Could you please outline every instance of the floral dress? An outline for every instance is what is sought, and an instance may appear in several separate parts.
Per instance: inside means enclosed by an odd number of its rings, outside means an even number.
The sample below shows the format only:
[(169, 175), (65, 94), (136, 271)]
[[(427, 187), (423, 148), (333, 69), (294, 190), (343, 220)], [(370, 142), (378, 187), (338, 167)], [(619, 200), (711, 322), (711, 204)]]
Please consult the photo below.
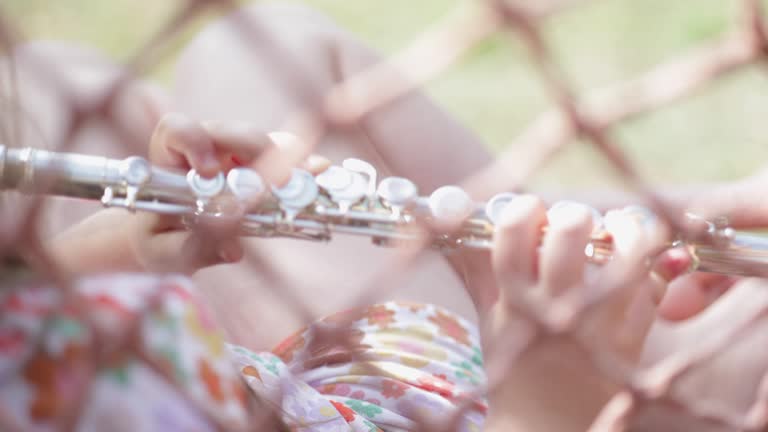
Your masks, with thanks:
[(485, 381), (477, 331), (470, 323), (436, 306), (391, 302), (340, 313), (316, 322), (285, 340), (271, 352), (257, 352), (225, 342), (208, 309), (196, 298), (190, 280), (175, 276), (161, 277), (129, 274), (86, 278), (65, 290), (42, 284), (24, 284), (0, 290), (0, 431), (163, 431), (264, 430), (258, 414), (267, 406), (277, 413), (286, 428), (297, 431), (413, 431), (420, 422), (458, 421), (460, 431), (480, 431), (487, 406), (477, 393)]

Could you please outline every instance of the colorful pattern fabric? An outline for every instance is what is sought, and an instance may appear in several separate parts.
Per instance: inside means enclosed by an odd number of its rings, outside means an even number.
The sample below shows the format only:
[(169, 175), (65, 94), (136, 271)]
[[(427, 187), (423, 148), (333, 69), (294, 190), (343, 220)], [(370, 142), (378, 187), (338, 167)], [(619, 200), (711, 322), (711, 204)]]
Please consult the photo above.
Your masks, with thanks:
[(477, 332), (472, 325), (449, 312), (433, 306), (390, 302), (334, 315), (295, 333), (271, 352), (254, 352), (239, 346), (226, 344), (209, 311), (195, 297), (190, 282), (185, 278), (115, 275), (84, 279), (65, 292), (42, 285), (0, 289), (0, 422), (17, 430), (50, 431), (74, 428), (78, 431), (175, 431), (252, 430), (254, 405), (272, 405), (290, 431), (412, 431), (417, 421), (442, 421), (461, 403), (469, 408), (461, 415), (461, 431), (480, 430), (487, 406), (475, 393), (485, 381)]
[(0, 405), (4, 430), (49, 431), (66, 430), (77, 424), (76, 431), (183, 431), (248, 430), (249, 391), (232, 365), (222, 336), (207, 310), (193, 295), (190, 281), (180, 277), (157, 277), (127, 275), (91, 278), (80, 281), (68, 291), (44, 285), (4, 288), (0, 292)]
[(252, 390), (265, 400), (282, 409), (284, 423), (297, 431), (413, 431), (419, 421), (439, 423), (453, 416), (458, 403), (469, 407), (460, 417), (460, 431), (480, 431), (487, 408), (485, 402), (475, 394), (485, 380), (478, 334), (470, 323), (443, 309), (434, 306), (389, 302), (358, 310), (338, 314), (320, 321), (291, 336), (270, 353), (255, 353), (238, 346), (229, 346), (234, 358)]

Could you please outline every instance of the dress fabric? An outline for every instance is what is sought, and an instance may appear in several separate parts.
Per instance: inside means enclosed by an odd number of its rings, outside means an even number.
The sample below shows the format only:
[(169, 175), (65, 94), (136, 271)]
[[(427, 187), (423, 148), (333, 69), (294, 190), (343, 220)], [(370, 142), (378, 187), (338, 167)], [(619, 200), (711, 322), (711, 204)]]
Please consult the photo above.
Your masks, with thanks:
[(460, 431), (480, 431), (487, 406), (478, 392), (485, 383), (478, 333), (472, 324), (436, 306), (390, 302), (344, 312), (322, 319), (294, 334), (270, 352), (259, 352), (226, 342), (211, 313), (195, 295), (192, 283), (184, 277), (125, 274), (90, 277), (77, 281), (68, 291), (40, 283), (3, 288), (0, 292), (0, 430), (53, 431), (67, 429), (81, 431), (255, 431), (256, 413), (266, 405), (276, 410), (287, 429), (299, 431), (410, 431), (421, 421), (440, 422), (456, 415)]

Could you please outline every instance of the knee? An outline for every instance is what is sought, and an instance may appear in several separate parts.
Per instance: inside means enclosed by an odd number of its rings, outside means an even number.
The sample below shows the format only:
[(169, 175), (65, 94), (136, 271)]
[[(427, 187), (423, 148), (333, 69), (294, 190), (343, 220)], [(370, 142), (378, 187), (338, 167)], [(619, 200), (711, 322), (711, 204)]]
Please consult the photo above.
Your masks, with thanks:
[(180, 57), (179, 64), (183, 66), (187, 65), (214, 64), (210, 59), (227, 57), (226, 65), (232, 63), (234, 56), (240, 60), (255, 55), (266, 61), (275, 54), (289, 55), (295, 58), (313, 56), (322, 46), (332, 42), (342, 34), (341, 30), (330, 18), (317, 11), (303, 5), (278, 3), (272, 4), (257, 3), (240, 9), (218, 19), (206, 27), (185, 47)]
[[(106, 54), (94, 48), (78, 43), (59, 41), (32, 41), (21, 44), (14, 48), (10, 65), (15, 71), (15, 79), (3, 90), (11, 92), (6, 97), (17, 109), (18, 115), (13, 118), (21, 132), (19, 145), (38, 147), (56, 146), (65, 138), (75, 108), (100, 99), (109, 94), (111, 87), (125, 71), (124, 67), (110, 59)], [(111, 120), (107, 123), (100, 116), (93, 116), (76, 137), (73, 150), (89, 152), (93, 151), (104, 156), (121, 157), (131, 153), (124, 145), (141, 148), (140, 143), (146, 142), (154, 121), (147, 111), (150, 90), (160, 93), (156, 86), (136, 78), (117, 94), (107, 112)], [(125, 132), (119, 137), (112, 133), (113, 126)], [(9, 71), (0, 71), (1, 75)]]
[[(316, 10), (304, 5), (289, 3), (255, 3), (237, 10), (218, 19), (205, 28), (198, 36), (196, 40), (210, 43), (221, 42), (227, 37), (235, 37), (235, 40), (242, 43), (253, 37), (260, 36), (267, 40), (277, 43), (285, 43), (292, 47), (296, 47), (321, 40), (327, 40), (338, 36), (342, 30), (333, 22), (331, 18)], [(257, 26), (257, 31), (249, 33), (248, 25)]]
[(297, 91), (321, 91), (337, 81), (330, 49), (344, 38), (342, 31), (327, 17), (307, 7), (289, 4), (256, 4), (238, 10), (215, 21), (202, 30), (182, 51), (176, 64), (173, 82), (174, 89), (173, 96), (175, 108), (194, 118), (214, 119), (219, 118), (239, 119), (249, 121), (258, 116), (265, 124), (271, 124), (295, 108)]

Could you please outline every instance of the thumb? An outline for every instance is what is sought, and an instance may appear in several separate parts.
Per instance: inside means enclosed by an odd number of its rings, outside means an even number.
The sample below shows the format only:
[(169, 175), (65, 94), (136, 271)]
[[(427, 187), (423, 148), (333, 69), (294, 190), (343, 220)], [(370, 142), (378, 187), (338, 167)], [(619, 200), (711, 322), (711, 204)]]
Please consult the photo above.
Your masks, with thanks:
[(664, 319), (672, 321), (681, 321), (693, 317), (708, 307), (739, 280), (736, 278), (719, 274), (695, 273), (678, 278), (670, 283), (667, 294), (660, 303), (658, 310), (659, 315)]
[(233, 263), (242, 259), (244, 251), (239, 238), (244, 208), (238, 204), (233, 202), (226, 206), (222, 207), (222, 214), (214, 215), (203, 214), (194, 216), (185, 227), (156, 233), (145, 240), (147, 245), (143, 246), (145, 259), (145, 268), (166, 271), (193, 273), (201, 268), (224, 263)]
[(176, 272), (191, 274), (203, 268), (221, 264), (238, 262), (244, 256), (244, 251), (239, 239), (230, 237), (226, 238), (213, 239), (209, 236), (195, 232), (183, 231), (170, 231), (155, 235), (151, 238), (149, 247), (152, 253), (148, 257), (145, 267), (151, 271)]
[(697, 314), (707, 307), (735, 282), (734, 278), (718, 274), (704, 273), (689, 273), (694, 260), (689, 251), (684, 247), (678, 247), (666, 251), (655, 260), (651, 274), (662, 282), (659, 286), (663, 287), (662, 291), (653, 293), (654, 301), (658, 306), (657, 312), (661, 318), (674, 321), (685, 320)]

